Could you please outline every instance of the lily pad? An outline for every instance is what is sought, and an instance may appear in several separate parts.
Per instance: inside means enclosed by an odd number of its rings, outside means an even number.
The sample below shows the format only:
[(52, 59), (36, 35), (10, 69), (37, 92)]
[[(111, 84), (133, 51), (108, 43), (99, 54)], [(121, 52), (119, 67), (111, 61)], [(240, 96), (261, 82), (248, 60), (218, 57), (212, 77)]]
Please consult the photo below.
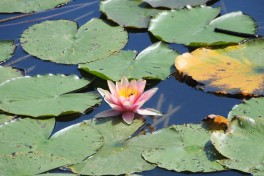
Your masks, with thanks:
[(232, 118), (227, 134), (220, 131), (212, 133), (211, 139), (214, 145), (219, 152), (231, 160), (225, 160), (221, 161), (220, 160), (221, 164), (225, 164), (228, 168), (235, 169), (245, 172), (253, 173), (264, 173), (264, 154), (263, 150), (264, 140), (264, 119), (262, 118), (254, 119), (247, 117)]
[[(175, 71), (172, 65), (176, 56), (178, 56), (177, 52), (173, 50), (163, 43), (159, 42), (150, 46), (144, 50), (136, 56), (136, 53), (132, 51), (121, 51), (118, 53), (107, 58), (90, 63), (84, 64), (79, 65), (79, 68), (89, 73), (99, 77), (103, 79), (110, 79), (115, 81), (120, 80), (121, 76), (125, 76), (128, 78), (134, 78), (138, 79), (142, 78), (155, 79), (159, 79), (163, 80), (167, 78), (171, 74)], [(115, 70), (113, 72), (113, 66), (115, 66)]]
[(100, 102), (99, 96), (94, 93), (68, 93), (73, 91), (84, 87), (91, 82), (89, 80), (81, 79), (74, 75), (69, 76), (61, 75), (46, 75), (44, 76), (27, 77), (22, 77), (5, 82), (0, 85), (0, 101), (1, 99), (0, 109), (6, 112), (14, 114), (30, 116), (34, 117), (47, 116), (57, 116), (63, 114), (82, 113), (89, 108)]
[(151, 6), (155, 8), (156, 7), (164, 7), (172, 9), (180, 9), (187, 6), (195, 6), (202, 5), (209, 1), (210, 0), (144, 0), (144, 2), (146, 2), (151, 5)]
[(44, 0), (46, 1), (40, 0), (1, 0), (0, 5), (0, 13), (13, 13), (15, 12), (28, 13), (45, 10), (53, 8), (59, 5), (65, 4), (66, 3), (70, 1), (71, 0)]
[(55, 119), (37, 120), (27, 118), (25, 119), (20, 119), (5, 125), (0, 128), (1, 141), (0, 146), (0, 158), (1, 175), (22, 175), (21, 172), (25, 175), (33, 175), (59, 167), (68, 164), (73, 164), (81, 161), (87, 157), (95, 153), (103, 144), (103, 139), (101, 133), (97, 130), (93, 128), (86, 123), (85, 122), (70, 126), (56, 133), (50, 137), (50, 136), (55, 124)]
[(164, 146), (160, 148), (155, 148), (148, 150), (144, 151), (142, 155), (148, 162), (156, 164), (160, 167), (170, 170), (178, 171), (179, 172), (183, 171), (200, 172), (211, 172), (225, 170), (216, 160), (223, 158), (215, 149), (210, 140), (210, 132), (201, 127), (201, 125), (188, 124), (186, 125), (180, 125), (169, 127), (174, 130), (176, 134), (173, 134), (179, 138), (175, 138), (175, 143), (163, 143)]
[(10, 121), (14, 119), (14, 116), (4, 114), (0, 114), (0, 125), (1, 125)]
[(216, 18), (220, 12), (220, 8), (202, 7), (195, 7), (197, 8), (167, 11), (161, 13), (151, 20), (149, 30), (153, 35), (162, 40), (167, 42), (174, 43), (178, 43), (196, 47), (203, 45), (221, 45), (231, 43), (237, 43), (245, 39), (240, 37), (214, 32), (214, 28), (219, 28), (232, 31), (253, 34), (256, 32), (256, 24), (252, 18), (239, 12), (233, 12)]
[(264, 64), (263, 60), (264, 50), (264, 39), (255, 39), (247, 42), (243, 44), (231, 46), (221, 49), (214, 49), (200, 48), (196, 50), (191, 53), (186, 53), (176, 58), (175, 65), (178, 71), (184, 75), (190, 76), (194, 80), (203, 86), (206, 92), (215, 92), (224, 94), (250, 96), (259, 96), (264, 95), (264, 86), (263, 82), (264, 78)]
[(100, 7), (100, 11), (102, 11), (107, 17), (109, 19), (124, 27), (141, 28), (147, 28), (149, 24), (151, 17), (157, 15), (161, 10), (154, 9), (148, 8), (147, 4), (145, 3), (141, 0), (104, 0), (106, 1), (101, 1)]
[(10, 67), (4, 67), (0, 66), (0, 76), (1, 74), (0, 80), (0, 84), (1, 84), (6, 81), (8, 80), (12, 80), (11, 79), (23, 76), (21, 72), (21, 71), (14, 69)]
[(178, 136), (174, 135), (174, 131), (170, 129), (166, 129), (162, 132), (157, 132), (153, 134), (135, 137), (128, 139), (129, 136), (133, 133), (143, 124), (142, 121), (136, 119), (129, 127), (119, 119), (121, 118), (113, 117), (113, 119), (105, 120), (98, 124), (96, 123), (92, 126), (102, 132), (105, 140), (105, 145), (99, 150), (97, 154), (81, 163), (70, 167), (74, 173), (85, 175), (118, 175), (128, 173), (141, 172), (141, 171), (153, 169), (155, 166), (145, 161), (141, 156), (142, 152), (150, 148), (161, 146), (165, 143), (173, 143), (177, 146), (178, 139), (177, 141)]
[(31, 152), (27, 153), (15, 153), (8, 155), (0, 155), (0, 165), (1, 171), (0, 169), (0, 174), (6, 176), (11, 176), (18, 175), (16, 176), (29, 175), (34, 175), (43, 171), (47, 171), (66, 164), (71, 162), (69, 161), (64, 158), (56, 156), (56, 157), (52, 156), (52, 154), (44, 154), (40, 152)]
[(262, 97), (258, 98), (253, 98), (240, 104), (234, 106), (230, 112), (229, 111), (228, 118), (230, 119), (234, 117), (235, 116), (246, 116), (254, 119), (259, 118), (264, 118), (264, 98)]
[[(15, 49), (15, 45), (14, 45), (13, 41), (0, 41), (0, 62), (3, 62), (10, 58), (13, 54)], [(1, 5), (0, 6), (1, 9)], [(0, 3), (1, 4), (1, 1)]]
[(34, 25), (24, 31), (21, 37), (21, 44), (24, 50), (30, 54), (44, 60), (52, 61), (57, 63), (70, 64), (86, 63), (89, 62), (104, 58), (120, 50), (126, 45), (128, 36), (127, 32), (124, 31), (122, 27), (118, 26), (114, 27), (107, 24), (103, 21), (99, 19), (94, 18), (82, 26), (78, 29), (77, 23), (72, 21), (64, 20), (46, 21), (39, 24)]

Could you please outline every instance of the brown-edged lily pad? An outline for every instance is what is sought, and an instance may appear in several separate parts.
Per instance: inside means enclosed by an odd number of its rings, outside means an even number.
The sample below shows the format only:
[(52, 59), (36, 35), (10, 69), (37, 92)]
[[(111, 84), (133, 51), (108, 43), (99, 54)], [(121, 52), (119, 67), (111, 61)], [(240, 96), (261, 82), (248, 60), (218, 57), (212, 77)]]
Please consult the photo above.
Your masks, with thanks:
[(248, 96), (259, 96), (264, 95), (264, 62), (263, 58), (264, 52), (264, 39), (255, 39), (247, 42), (243, 44), (231, 46), (224, 48), (216, 49), (200, 48), (196, 50), (191, 53), (186, 53), (176, 58), (175, 65), (178, 71), (184, 75), (190, 76), (194, 80), (196, 81), (204, 87), (204, 91), (209, 92), (213, 92), (225, 94), (238, 94)]

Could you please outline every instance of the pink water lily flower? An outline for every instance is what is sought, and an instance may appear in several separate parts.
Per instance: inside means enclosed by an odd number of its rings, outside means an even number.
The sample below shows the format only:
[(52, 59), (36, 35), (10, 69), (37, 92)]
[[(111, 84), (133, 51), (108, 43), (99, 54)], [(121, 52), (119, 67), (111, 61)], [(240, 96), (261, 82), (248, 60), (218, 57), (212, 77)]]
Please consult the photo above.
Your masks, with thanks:
[(121, 82), (116, 82), (116, 86), (112, 81), (107, 81), (110, 91), (104, 90), (100, 88), (97, 89), (99, 93), (103, 96), (105, 101), (110, 105), (112, 109), (110, 110), (104, 111), (96, 115), (95, 117), (102, 117), (115, 116), (121, 114), (123, 119), (127, 124), (131, 124), (132, 123), (135, 116), (135, 114), (146, 115), (154, 115), (158, 116), (162, 115), (158, 110), (148, 108), (144, 109), (141, 108), (143, 104), (153, 96), (158, 89), (159, 88), (153, 88), (145, 92), (144, 91), (146, 83), (146, 80), (133, 80), (129, 82), (127, 78), (126, 77), (122, 77)]

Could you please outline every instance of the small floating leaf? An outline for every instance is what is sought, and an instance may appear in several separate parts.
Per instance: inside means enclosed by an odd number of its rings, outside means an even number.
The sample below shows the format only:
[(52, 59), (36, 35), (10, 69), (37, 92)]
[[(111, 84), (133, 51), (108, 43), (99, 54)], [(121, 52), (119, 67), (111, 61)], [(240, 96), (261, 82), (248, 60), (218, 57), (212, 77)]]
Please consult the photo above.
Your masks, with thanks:
[[(13, 41), (0, 41), (0, 62), (6, 61), (8, 59), (13, 55), (15, 49), (15, 45), (14, 45)], [(0, 9), (1, 7), (1, 6), (0, 4)], [(1, 4), (1, 1), (0, 3)]]
[(148, 150), (144, 151), (142, 155), (144, 159), (151, 163), (157, 164), (159, 167), (180, 172), (182, 171), (201, 172), (211, 172), (224, 170), (223, 166), (216, 162), (217, 159), (222, 159), (223, 157), (216, 151), (214, 147), (210, 141), (210, 135), (211, 133), (204, 129), (199, 125), (188, 124), (186, 125), (178, 125), (169, 128), (174, 130), (175, 141), (172, 143), (164, 142), (162, 147), (155, 148)]
[(100, 9), (103, 13), (107, 15), (108, 19), (109, 19), (117, 23), (121, 26), (125, 27), (142, 28), (147, 28), (150, 21), (151, 17), (156, 15), (157, 13), (161, 11), (156, 9), (147, 8), (145, 3), (141, 0), (104, 0), (106, 1), (101, 1)]
[(69, 2), (71, 0), (18, 0), (1, 0), (0, 3), (0, 13), (13, 13), (15, 12), (28, 13), (45, 10), (50, 9), (62, 4)]
[(264, 173), (263, 144), (264, 146), (264, 118), (260, 118), (254, 119), (247, 117), (238, 117), (232, 119), (227, 133), (219, 131), (213, 133), (211, 137), (212, 142), (218, 151), (223, 155), (231, 160), (224, 160), (219, 162), (232, 169), (236, 169), (244, 172), (248, 172), (253, 174), (258, 173)]
[(244, 38), (214, 32), (214, 28), (220, 28), (233, 31), (254, 34), (256, 30), (256, 24), (252, 18), (239, 12), (235, 12), (224, 15), (216, 18), (220, 12), (220, 8), (202, 7), (197, 8), (167, 11), (161, 13), (151, 20), (149, 31), (158, 38), (164, 41), (172, 43), (178, 43), (192, 46), (211, 45), (219, 45), (231, 43), (236, 43), (242, 41)]
[(186, 53), (176, 58), (175, 65), (178, 71), (184, 75), (188, 75), (194, 80), (203, 85), (206, 92), (215, 92), (225, 94), (231, 94), (233, 95), (238, 94), (248, 96), (259, 96), (264, 95), (264, 86), (263, 82), (264, 78), (264, 64), (263, 60), (264, 50), (264, 39), (255, 39), (247, 42), (243, 44), (231, 46), (221, 49), (212, 49), (200, 48), (196, 50), (191, 53)]
[(0, 101), (1, 99), (0, 109), (4, 111), (9, 113), (29, 116), (35, 117), (44, 116), (57, 116), (61, 114), (72, 113), (83, 113), (87, 109), (96, 104), (100, 102), (98, 95), (91, 93), (68, 93), (78, 89), (82, 88), (91, 82), (84, 79), (80, 79), (74, 75), (70, 76), (58, 75), (44, 75), (46, 76), (26, 77), (22, 77), (5, 82), (0, 85)]
[[(167, 78), (170, 74), (174, 72), (172, 65), (175, 58), (179, 54), (171, 49), (166, 45), (160, 42), (159, 42), (150, 46), (144, 50), (136, 56), (136, 53), (132, 51), (121, 51), (118, 53), (107, 58), (90, 63), (79, 65), (79, 68), (91, 74), (93, 74), (104, 79), (110, 79), (115, 81), (120, 80), (121, 76), (125, 76), (128, 78), (134, 78), (139, 79), (141, 78), (160, 79), (162, 80)], [(114, 72), (113, 70), (113, 66), (115, 66)]]
[(12, 80), (10, 79), (15, 78), (23, 76), (21, 73), (21, 71), (14, 69), (10, 67), (4, 67), (0, 66), (0, 84), (8, 80)]
[(233, 118), (235, 116), (246, 116), (254, 119), (259, 118), (264, 118), (264, 97), (259, 97), (261, 98), (253, 98), (249, 100), (235, 106), (232, 109), (229, 113), (228, 116), (229, 119)]
[(50, 136), (55, 124), (55, 119), (37, 120), (27, 118), (25, 119), (19, 119), (0, 128), (1, 143), (0, 144), (0, 175), (33, 175), (59, 167), (68, 164), (73, 164), (81, 161), (87, 157), (95, 153), (103, 144), (103, 139), (100, 132), (90, 126), (86, 123), (81, 123), (70, 126), (56, 133), (50, 137)]
[(24, 31), (21, 37), (21, 43), (24, 50), (30, 54), (44, 60), (52, 61), (57, 63), (70, 64), (86, 63), (89, 62), (104, 58), (118, 51), (124, 47), (127, 42), (128, 34), (120, 26), (114, 27), (107, 24), (101, 20), (94, 18), (82, 26), (78, 29), (76, 22), (65, 20), (46, 21), (39, 24), (34, 25)]
[(225, 118), (225, 117), (218, 115), (211, 114), (209, 115), (205, 118), (202, 120), (204, 124), (204, 128), (205, 127), (209, 130), (226, 130), (228, 127), (229, 123), (228, 119)]
[(152, 6), (153, 7), (164, 7), (172, 9), (180, 9), (189, 5), (190, 6), (196, 6), (205, 4), (205, 3), (210, 0), (144, 0), (144, 2), (146, 2)]

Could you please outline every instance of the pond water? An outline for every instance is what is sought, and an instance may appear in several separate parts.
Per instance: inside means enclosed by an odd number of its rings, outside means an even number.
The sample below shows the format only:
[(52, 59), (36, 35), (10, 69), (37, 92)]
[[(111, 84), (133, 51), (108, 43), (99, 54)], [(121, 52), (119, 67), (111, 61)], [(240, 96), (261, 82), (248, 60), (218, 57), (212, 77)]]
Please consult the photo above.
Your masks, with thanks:
[[(19, 39), (22, 32), (31, 25), (47, 20), (67, 19), (76, 21), (81, 26), (92, 18), (100, 18), (101, 14), (99, 11), (99, 0), (74, 0), (74, 1), (60, 8), (34, 14), (7, 21), (4, 20), (21, 14), (0, 14), (0, 40), (15, 40), (17, 48), (14, 56), (2, 65), (7, 65), (24, 69), (26, 75), (33, 76), (38, 74), (57, 73), (81, 75), (76, 65), (71, 66), (43, 61), (24, 52), (19, 43)], [(149, 107), (157, 109), (166, 114), (163, 118), (157, 119), (152, 119), (147, 116), (147, 121), (156, 130), (173, 124), (194, 123), (200, 123), (201, 119), (210, 114), (217, 114), (226, 116), (232, 107), (243, 100), (228, 97), (220, 96), (203, 92), (177, 80), (171, 75), (167, 80), (159, 82), (156, 86), (159, 90), (150, 101), (145, 104), (145, 107)], [(264, 1), (258, 0), (221, 0), (212, 2), (212, 7), (222, 6), (222, 15), (234, 11), (241, 11), (246, 14), (252, 16), (256, 21), (258, 25), (258, 30), (257, 34), (264, 35), (264, 13), (263, 11)], [(157, 40), (147, 32), (134, 30), (128, 30), (129, 34), (129, 41), (124, 50), (135, 50), (139, 52), (146, 48)], [(91, 118), (96, 114), (110, 108), (104, 101), (99, 107), (89, 114), (70, 120), (63, 120), (57, 121), (55, 131), (57, 131), (65, 127), (78, 122)], [(143, 175), (214, 175), (218, 176), (223, 175), (246, 175), (235, 171), (229, 171), (216, 173), (202, 174), (179, 173), (167, 171), (160, 169), (155, 169), (151, 171), (143, 172)], [(170, 44), (171, 47), (181, 54), (190, 50), (182, 45)]]

